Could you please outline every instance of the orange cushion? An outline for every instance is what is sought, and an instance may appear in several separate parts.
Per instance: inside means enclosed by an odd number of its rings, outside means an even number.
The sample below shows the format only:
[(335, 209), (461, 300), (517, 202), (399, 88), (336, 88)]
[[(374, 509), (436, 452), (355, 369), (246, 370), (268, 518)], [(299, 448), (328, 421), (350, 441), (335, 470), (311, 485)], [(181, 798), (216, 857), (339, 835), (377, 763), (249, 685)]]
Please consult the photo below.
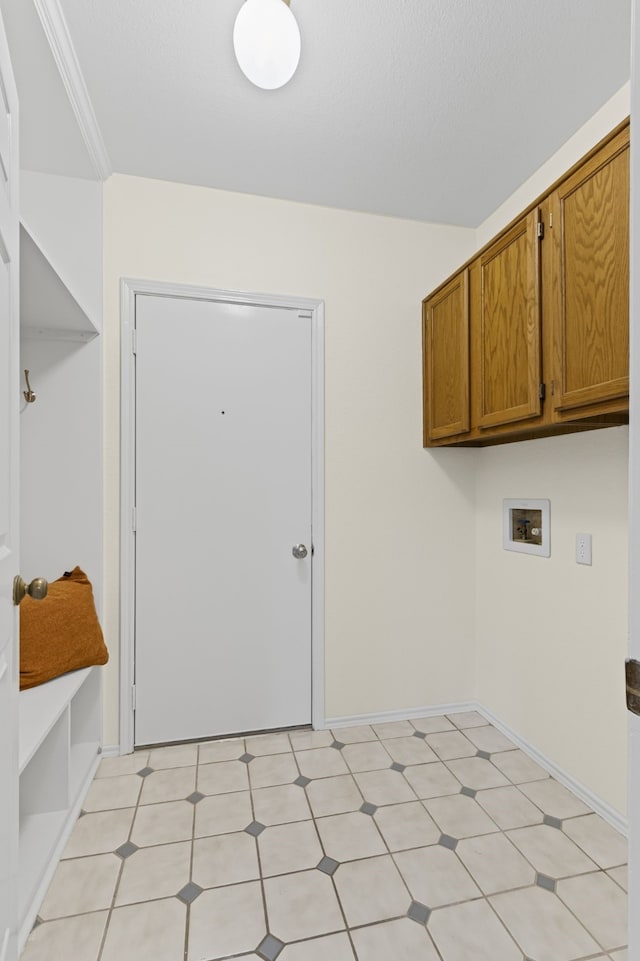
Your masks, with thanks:
[(30, 688), (70, 671), (107, 662), (109, 657), (95, 609), (92, 586), (86, 575), (78, 566), (49, 585), (47, 597), (42, 600), (34, 600), (27, 595), (20, 604), (20, 690)]

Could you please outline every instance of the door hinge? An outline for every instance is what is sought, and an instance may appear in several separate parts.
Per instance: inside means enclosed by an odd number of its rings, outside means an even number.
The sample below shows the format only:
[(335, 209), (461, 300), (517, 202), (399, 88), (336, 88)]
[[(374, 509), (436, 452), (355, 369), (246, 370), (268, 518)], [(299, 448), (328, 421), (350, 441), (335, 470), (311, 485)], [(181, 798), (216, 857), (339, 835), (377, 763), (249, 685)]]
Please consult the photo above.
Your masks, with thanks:
[(543, 239), (544, 237), (544, 225), (543, 221), (539, 221), (537, 224), (537, 235), (538, 239)]
[(625, 664), (626, 682), (626, 704), (629, 711), (640, 716), (640, 661), (632, 659), (628, 659)]
[(136, 711), (136, 686), (135, 684), (131, 686), (131, 704), (132, 710)]
[(132, 331), (132, 353), (137, 356), (137, 329), (134, 328)]
[(539, 386), (539, 398), (542, 402), (545, 398), (546, 394), (546, 386), (543, 382)]
[(131, 520), (132, 528), (132, 532), (137, 532), (137, 509), (134, 505), (132, 508), (132, 516)]

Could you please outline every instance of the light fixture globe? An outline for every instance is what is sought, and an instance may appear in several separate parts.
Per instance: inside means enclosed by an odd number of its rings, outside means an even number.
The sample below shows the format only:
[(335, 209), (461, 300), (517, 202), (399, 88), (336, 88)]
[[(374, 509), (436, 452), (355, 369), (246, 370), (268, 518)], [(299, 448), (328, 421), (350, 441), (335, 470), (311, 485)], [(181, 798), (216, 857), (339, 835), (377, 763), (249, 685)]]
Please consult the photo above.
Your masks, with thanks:
[(299, 63), (301, 44), (300, 33), (297, 22), (286, 0), (245, 0), (236, 18), (233, 35), (234, 49), (239, 66), (247, 78), (256, 86), (268, 90), (280, 88), (291, 79)]

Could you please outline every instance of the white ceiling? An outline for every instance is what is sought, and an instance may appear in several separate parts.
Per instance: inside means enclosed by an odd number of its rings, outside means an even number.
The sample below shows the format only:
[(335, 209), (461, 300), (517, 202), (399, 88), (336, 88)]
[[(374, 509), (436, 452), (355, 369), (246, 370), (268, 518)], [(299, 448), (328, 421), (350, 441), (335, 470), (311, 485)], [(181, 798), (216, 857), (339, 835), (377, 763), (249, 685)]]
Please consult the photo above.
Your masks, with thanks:
[[(113, 171), (421, 220), (476, 226), (629, 79), (631, 0), (290, 0), (303, 36), (301, 67), (289, 85), (272, 93), (256, 89), (242, 76), (232, 54), (232, 28), (241, 0), (57, 0), (63, 10)], [(90, 165), (31, 0), (0, 0), (9, 35), (21, 97), (22, 157), (24, 168), (92, 177)]]

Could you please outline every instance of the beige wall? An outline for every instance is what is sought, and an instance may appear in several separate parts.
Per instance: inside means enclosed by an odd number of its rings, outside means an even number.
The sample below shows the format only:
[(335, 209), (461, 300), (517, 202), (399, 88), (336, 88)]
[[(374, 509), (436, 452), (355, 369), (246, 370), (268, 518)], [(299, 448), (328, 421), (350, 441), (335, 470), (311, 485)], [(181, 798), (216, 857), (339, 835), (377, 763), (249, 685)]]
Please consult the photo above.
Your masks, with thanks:
[[(620, 812), (626, 811), (626, 772), (627, 740), (623, 666), (627, 648), (627, 490), (628, 428), (618, 428), (485, 449), (478, 452), (476, 501), (477, 589), (477, 694), (479, 701), (567, 772)], [(629, 113), (629, 86), (619, 93), (477, 232), (483, 244)], [(551, 557), (547, 559), (502, 550), (502, 498), (551, 498)], [(593, 567), (575, 564), (575, 536), (579, 531), (593, 534)]]
[[(132, 177), (114, 176), (105, 184), (105, 301), (104, 324), (105, 380), (105, 629), (113, 656), (107, 672), (105, 744), (117, 744), (118, 662), (119, 281), (122, 276), (325, 299), (326, 367), (326, 713), (335, 716), (407, 708), (471, 698), (474, 692), (473, 662), (474, 610), (468, 591), (474, 580), (474, 482), (470, 452), (443, 451), (431, 456), (421, 448), (421, 298), (474, 250), (475, 232), (359, 214)], [(466, 603), (460, 603), (462, 584)]]

